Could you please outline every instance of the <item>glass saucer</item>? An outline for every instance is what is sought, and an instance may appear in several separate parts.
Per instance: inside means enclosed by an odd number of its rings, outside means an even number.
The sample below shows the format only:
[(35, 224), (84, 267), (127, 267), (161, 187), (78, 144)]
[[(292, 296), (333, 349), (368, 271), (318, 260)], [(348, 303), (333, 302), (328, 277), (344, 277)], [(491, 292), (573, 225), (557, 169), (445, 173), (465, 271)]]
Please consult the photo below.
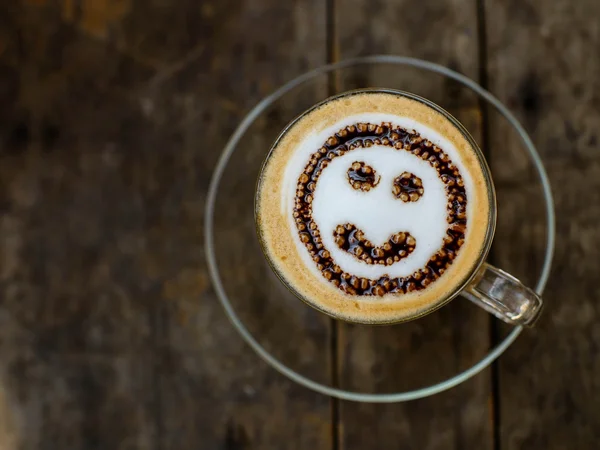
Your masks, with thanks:
[[(532, 259), (538, 274), (537, 279), (522, 279), (541, 294), (548, 280), (555, 243), (554, 209), (549, 181), (540, 158), (530, 138), (517, 120), (501, 102), (469, 78), (445, 67), (421, 60), (398, 56), (379, 55), (352, 59), (320, 67), (304, 74), (289, 82), (258, 103), (244, 118), (227, 143), (215, 169), (208, 192), (205, 215), (205, 245), (210, 274), (218, 298), (235, 329), (257, 354), (275, 369), (295, 382), (321, 393), (346, 400), (366, 402), (399, 402), (426, 397), (451, 388), (469, 379), (487, 367), (515, 341), (523, 329), (502, 326), (503, 339), (491, 350), (483, 344), (470, 345), (490, 337), (487, 330), (467, 327), (454, 318), (459, 315), (469, 318), (470, 323), (489, 325), (484, 312), (461, 297), (426, 317), (404, 324), (378, 327), (348, 324), (330, 319), (294, 297), (270, 270), (260, 248), (254, 226), (254, 188), (262, 162), (272, 143), (287, 123), (314, 104), (337, 92), (366, 87), (384, 87), (412, 92), (434, 101), (459, 119), (474, 136), (485, 153), (486, 149), (480, 138), (483, 108), (490, 119), (495, 114), (501, 119), (494, 121), (507, 135), (507, 142), (519, 143), (504, 150), (507, 157), (519, 162), (519, 175), (531, 178), (527, 200), (519, 208), (528, 214), (518, 215), (522, 227), (544, 228), (546, 233), (536, 233), (544, 241), (533, 246), (538, 254)], [(522, 248), (515, 244), (507, 253), (506, 244), (493, 245), (491, 255), (501, 251), (517, 268), (524, 257)], [(499, 218), (519, 193), (501, 188), (498, 192)], [(438, 353), (449, 340), (453, 340), (452, 348), (467, 349), (460, 358)], [(544, 205), (544, 211), (537, 214), (527, 212), (532, 204)], [(407, 363), (405, 373), (397, 370), (405, 365), (397, 360), (416, 360), (416, 366)], [(492, 173), (497, 186), (505, 174), (496, 174), (492, 163)], [(500, 220), (496, 233), (510, 232)]]

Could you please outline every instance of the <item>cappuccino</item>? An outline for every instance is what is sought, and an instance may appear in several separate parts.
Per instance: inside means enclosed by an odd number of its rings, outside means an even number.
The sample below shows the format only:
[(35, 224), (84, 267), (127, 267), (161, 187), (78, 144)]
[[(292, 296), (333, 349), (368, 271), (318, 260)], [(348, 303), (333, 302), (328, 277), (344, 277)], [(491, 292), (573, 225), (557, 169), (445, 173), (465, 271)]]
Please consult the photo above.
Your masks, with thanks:
[(367, 323), (390, 323), (418, 317), (448, 302), (470, 279), (487, 252), (487, 239), (493, 227), (494, 196), (487, 166), (479, 151), (464, 129), (440, 108), (413, 95), (393, 91), (364, 90), (341, 94), (315, 106), (291, 123), (278, 138), (267, 157), (259, 179), (256, 196), (256, 219), (259, 238), (267, 259), (278, 276), (297, 296), (323, 312), (348, 321)]

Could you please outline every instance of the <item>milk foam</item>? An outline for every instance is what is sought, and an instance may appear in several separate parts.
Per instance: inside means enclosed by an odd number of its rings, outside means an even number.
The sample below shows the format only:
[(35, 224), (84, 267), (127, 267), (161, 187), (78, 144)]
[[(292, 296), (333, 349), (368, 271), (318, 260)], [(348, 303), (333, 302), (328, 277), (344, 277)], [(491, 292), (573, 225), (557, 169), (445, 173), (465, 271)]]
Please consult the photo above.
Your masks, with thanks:
[[(447, 226), (446, 195), (443, 184), (437, 172), (429, 163), (405, 151), (381, 146), (357, 149), (335, 159), (323, 172), (318, 181), (312, 208), (313, 218), (320, 230), (324, 245), (330, 252), (333, 258), (343, 270), (358, 276), (376, 279), (386, 274), (392, 277), (406, 276), (425, 266), (431, 256), (442, 246)], [(367, 264), (337, 247), (334, 241), (333, 230), (338, 226), (346, 223), (355, 224), (375, 246), (383, 245), (392, 235), (401, 231), (410, 233), (417, 241), (416, 247), (412, 254), (390, 266)], [(417, 202), (404, 203), (392, 194), (393, 180), (406, 170), (422, 178), (424, 194)], [(377, 186), (367, 192), (354, 190), (347, 181), (347, 168), (356, 160), (363, 161), (372, 167), (380, 178)]]
[[(319, 310), (338, 318), (361, 323), (395, 323), (422, 316), (449, 301), (470, 281), (487, 255), (495, 227), (495, 194), (488, 167), (472, 138), (442, 111), (411, 94), (388, 90), (364, 90), (341, 94), (315, 106), (293, 122), (278, 138), (265, 161), (258, 183), (255, 214), (260, 244), (273, 270), (296, 295)], [(334, 139), (317, 155), (326, 141), (344, 128), (358, 123), (385, 124), (383, 135), (374, 130), (373, 135), (385, 142), (387, 138), (396, 145), (406, 139), (401, 132), (398, 137), (388, 131), (387, 124), (421, 136), (443, 150), (430, 161), (424, 153), (430, 151), (429, 143), (412, 143), (410, 151), (374, 144), (374, 138), (349, 130), (339, 140), (347, 150), (333, 153)], [(375, 170), (376, 178), (353, 189), (348, 182), (348, 170), (354, 161), (363, 163), (359, 173), (373, 175), (364, 165)], [(299, 179), (313, 155), (319, 160), (318, 167), (305, 173), (313, 180)], [(454, 202), (443, 207), (441, 199), (449, 190), (453, 190)], [(296, 198), (297, 185), (306, 192), (316, 190), (308, 197)], [(457, 175), (447, 161), (446, 155), (459, 172), (463, 182), (454, 184)], [(408, 232), (412, 238), (399, 246), (400, 232)], [(452, 230), (440, 246), (441, 227)], [(431, 254), (425, 270), (412, 271), (427, 259)], [(342, 224), (351, 224), (343, 232), (333, 229)], [(359, 175), (354, 168), (350, 175), (359, 183)], [(405, 172), (415, 175), (394, 181)], [(369, 264), (371, 254), (378, 264)], [(329, 162), (322, 168), (325, 156)]]
[[(446, 192), (436, 170), (427, 162), (408, 152), (384, 146), (374, 146), (369, 148), (358, 148), (334, 159), (319, 177), (312, 207), (314, 220), (319, 228), (324, 245), (330, 252), (335, 262), (345, 271), (358, 276), (376, 279), (384, 275), (395, 277), (406, 276), (425, 266), (430, 257), (440, 248), (447, 229)], [(290, 229), (295, 231), (293, 220), (293, 210), (296, 187), (300, 175), (304, 170), (312, 154), (322, 146), (326, 139), (345, 127), (358, 123), (380, 124), (386, 122), (420, 134), (424, 138), (439, 146), (450, 158), (463, 177), (468, 198), (473, 188), (471, 177), (462, 162), (458, 150), (449, 140), (430, 128), (408, 117), (377, 113), (367, 113), (349, 116), (320, 132), (307, 135), (294, 150), (285, 169), (281, 202), (281, 210), (288, 219)], [(367, 239), (377, 246), (387, 241), (393, 233), (410, 232), (417, 242), (414, 252), (407, 257), (389, 266), (367, 264), (339, 248), (333, 240), (333, 231), (336, 226), (351, 222), (364, 232)], [(422, 179), (424, 191), (423, 195), (417, 202), (405, 203), (392, 195), (392, 181), (403, 172), (410, 172)], [(378, 185), (367, 192), (354, 190), (347, 181), (347, 170), (354, 161), (362, 161), (372, 167), (380, 178)], [(305, 246), (294, 231), (294, 241), (306, 267), (324, 283), (328, 283), (321, 275)], [(470, 204), (467, 202), (467, 217), (471, 217)]]

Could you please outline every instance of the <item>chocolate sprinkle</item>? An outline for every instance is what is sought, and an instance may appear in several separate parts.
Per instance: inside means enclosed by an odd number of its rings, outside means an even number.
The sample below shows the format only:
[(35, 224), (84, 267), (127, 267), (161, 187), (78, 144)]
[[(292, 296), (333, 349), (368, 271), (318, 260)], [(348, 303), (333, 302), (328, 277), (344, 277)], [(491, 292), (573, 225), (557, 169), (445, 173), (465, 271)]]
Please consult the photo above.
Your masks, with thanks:
[(365, 238), (364, 233), (352, 224), (347, 224), (343, 225), (339, 225), (334, 232), (334, 239), (337, 245), (343, 250), (353, 255), (369, 264), (374, 264), (391, 265), (396, 262), (407, 257), (414, 251), (416, 244), (416, 240), (410, 233), (402, 232), (397, 233), (390, 237), (388, 241), (381, 246), (374, 246), (370, 241)]
[[(383, 295), (387, 293), (401, 294), (424, 289), (439, 278), (450, 266), (464, 242), (467, 223), (466, 211), (467, 197), (462, 178), (446, 153), (416, 133), (385, 123), (379, 124), (358, 123), (347, 127), (327, 139), (323, 146), (313, 154), (298, 181), (293, 214), (300, 237), (325, 279), (346, 293), (354, 295)], [(320, 175), (333, 159), (357, 148), (368, 148), (374, 145), (390, 146), (398, 151), (407, 151), (429, 163), (438, 173), (445, 186), (447, 197), (447, 231), (441, 247), (429, 260), (424, 267), (405, 277), (390, 278), (386, 274), (376, 279), (361, 278), (343, 271), (334, 261), (330, 253), (323, 245), (320, 232), (312, 217), (313, 194)], [(397, 233), (381, 247), (367, 246), (368, 241), (364, 240), (362, 246), (357, 234), (361, 233), (353, 224), (344, 224), (333, 230), (333, 236), (339, 246), (361, 259), (364, 263), (390, 265), (400, 259), (400, 252), (405, 250), (407, 257), (415, 247), (407, 244), (408, 238), (415, 239), (408, 233)], [(412, 174), (403, 174), (398, 177), (398, 198), (402, 199), (402, 194), (408, 195), (407, 201), (413, 201), (411, 194), (420, 194), (420, 179)], [(350, 232), (354, 232), (352, 244), (350, 240)], [(399, 238), (404, 234), (404, 244)], [(405, 185), (401, 180), (409, 180)]]
[(409, 172), (404, 172), (394, 180), (392, 191), (395, 197), (404, 202), (415, 202), (420, 199), (424, 192), (422, 181), (419, 177)]
[(347, 173), (349, 182), (352, 187), (357, 190), (368, 191), (378, 184), (380, 177), (376, 176), (375, 170), (363, 162), (356, 161), (352, 164)]

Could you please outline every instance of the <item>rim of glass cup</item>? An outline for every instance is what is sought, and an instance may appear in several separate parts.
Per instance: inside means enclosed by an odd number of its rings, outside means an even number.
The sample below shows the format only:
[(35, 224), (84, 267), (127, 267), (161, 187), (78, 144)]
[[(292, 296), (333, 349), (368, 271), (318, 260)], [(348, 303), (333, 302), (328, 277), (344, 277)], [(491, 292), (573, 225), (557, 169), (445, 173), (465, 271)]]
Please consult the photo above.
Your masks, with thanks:
[[(436, 311), (456, 299), (465, 288), (470, 285), (485, 263), (493, 242), (497, 221), (497, 202), (495, 188), (493, 184), (491, 170), (480, 147), (462, 123), (448, 111), (435, 103), (419, 95), (398, 89), (374, 87), (354, 89), (336, 94), (317, 103), (294, 118), (282, 131), (271, 147), (262, 165), (256, 186), (254, 210), (258, 240), (263, 254), (271, 269), (283, 285), (296, 297), (312, 308), (334, 319), (344, 322), (377, 326), (382, 325), (394, 325), (404, 323), (424, 317)], [(436, 111), (452, 123), (455, 128), (460, 132), (474, 150), (478, 160), (483, 170), (486, 186), (488, 190), (488, 200), (491, 207), (488, 215), (489, 225), (485, 235), (483, 246), (479, 253), (479, 260), (472, 268), (471, 273), (463, 278), (461, 282), (451, 294), (417, 314), (411, 316), (371, 322), (364, 320), (350, 320), (328, 311), (319, 304), (310, 300), (287, 281), (284, 275), (278, 268), (266, 249), (263, 234), (259, 227), (257, 220), (258, 202), (258, 191), (261, 185), (264, 171), (268, 161), (281, 139), (291, 130), (298, 121), (327, 102), (365, 92), (374, 93), (386, 93), (411, 99), (420, 103)]]
[(386, 64), (412, 67), (439, 74), (457, 81), (473, 91), (496, 109), (518, 133), (534, 165), (540, 180), (545, 200), (547, 233), (544, 261), (534, 290), (541, 295), (548, 281), (555, 245), (555, 215), (550, 183), (541, 159), (531, 139), (513, 114), (494, 96), (468, 77), (438, 64), (414, 58), (391, 55), (373, 55), (344, 60), (319, 67), (303, 74), (288, 82), (262, 100), (246, 115), (225, 146), (213, 173), (209, 187), (205, 209), (204, 231), (206, 255), (210, 276), (218, 298), (234, 328), (258, 355), (276, 370), (298, 384), (320, 393), (344, 400), (363, 402), (384, 403), (400, 402), (427, 397), (454, 387), (466, 381), (487, 367), (503, 353), (516, 339), (522, 331), (522, 326), (515, 327), (508, 336), (471, 367), (438, 383), (412, 390), (392, 393), (363, 393), (332, 387), (315, 381), (295, 371), (278, 360), (261, 345), (248, 330), (237, 315), (226, 293), (218, 270), (214, 245), (214, 209), (220, 182), (227, 164), (237, 145), (249, 127), (268, 106), (294, 88), (318, 76), (337, 70), (359, 65), (378, 64)]

